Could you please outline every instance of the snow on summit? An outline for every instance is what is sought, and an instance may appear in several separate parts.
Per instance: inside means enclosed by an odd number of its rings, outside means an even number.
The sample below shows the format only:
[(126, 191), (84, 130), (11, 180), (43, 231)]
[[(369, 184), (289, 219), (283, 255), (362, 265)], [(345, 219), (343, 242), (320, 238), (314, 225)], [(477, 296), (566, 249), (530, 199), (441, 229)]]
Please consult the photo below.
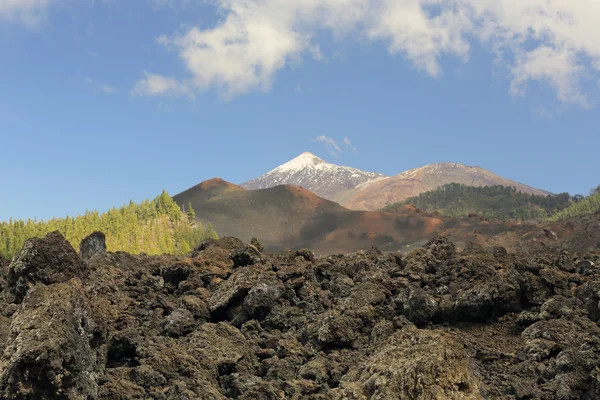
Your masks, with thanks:
[(358, 186), (375, 181), (386, 177), (381, 174), (328, 163), (310, 152), (304, 152), (297, 157), (265, 174), (260, 177), (242, 184), (243, 188), (250, 190), (264, 189), (282, 185), (289, 185), (300, 186), (311, 191), (320, 196), (335, 201), (344, 192), (354, 189)]
[(315, 155), (309, 152), (305, 152), (300, 155), (292, 160), (278, 167), (271, 172), (277, 171), (281, 173), (282, 172), (288, 172), (299, 171), (305, 168), (321, 169), (326, 168), (329, 166), (334, 166), (331, 164), (327, 164), (326, 162)]

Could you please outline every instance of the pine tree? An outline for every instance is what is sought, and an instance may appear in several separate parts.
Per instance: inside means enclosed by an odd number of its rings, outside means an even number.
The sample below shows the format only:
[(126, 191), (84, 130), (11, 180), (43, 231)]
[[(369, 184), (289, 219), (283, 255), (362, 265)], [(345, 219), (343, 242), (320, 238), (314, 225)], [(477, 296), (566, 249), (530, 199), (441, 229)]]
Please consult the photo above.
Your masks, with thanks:
[(196, 214), (192, 206), (191, 201), (188, 205), (187, 214), (188, 222), (189, 220), (190, 224), (194, 224), (196, 218)]
[(188, 213), (184, 214), (167, 192), (163, 191), (161, 195), (151, 201), (145, 200), (139, 205), (132, 202), (118, 209), (114, 208), (103, 214), (89, 210), (80, 216), (44, 221), (30, 220), (24, 221), (11, 219), (7, 222), (0, 223), (0, 255), (10, 258), (20, 250), (26, 240), (33, 237), (42, 237), (52, 231), (59, 230), (76, 249), (82, 239), (94, 231), (103, 231), (106, 235), (108, 251), (124, 251), (134, 254), (144, 253), (152, 255), (165, 253), (172, 254), (184, 254), (203, 240), (210, 237), (217, 237), (211, 226), (207, 231), (200, 222), (190, 225), (191, 205)]

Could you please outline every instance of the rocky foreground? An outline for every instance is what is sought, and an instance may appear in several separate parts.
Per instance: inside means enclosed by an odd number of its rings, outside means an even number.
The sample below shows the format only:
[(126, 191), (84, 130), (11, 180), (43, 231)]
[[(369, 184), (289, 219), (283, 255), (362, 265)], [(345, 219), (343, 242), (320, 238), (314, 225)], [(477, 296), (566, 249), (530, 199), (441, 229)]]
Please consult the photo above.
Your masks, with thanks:
[(246, 245), (233, 237), (204, 243), (186, 257), (153, 257), (104, 252), (102, 234), (94, 235), (82, 243), (79, 256), (60, 234), (54, 232), (43, 239), (30, 239), (11, 263), (0, 259), (0, 399), (302, 399), (600, 399), (600, 255), (510, 254), (500, 247), (485, 249), (472, 246), (460, 252), (446, 238), (438, 237), (409, 254), (382, 254), (375, 249), (355, 254), (315, 258), (310, 251), (290, 251), (275, 255), (263, 253), (258, 240)]

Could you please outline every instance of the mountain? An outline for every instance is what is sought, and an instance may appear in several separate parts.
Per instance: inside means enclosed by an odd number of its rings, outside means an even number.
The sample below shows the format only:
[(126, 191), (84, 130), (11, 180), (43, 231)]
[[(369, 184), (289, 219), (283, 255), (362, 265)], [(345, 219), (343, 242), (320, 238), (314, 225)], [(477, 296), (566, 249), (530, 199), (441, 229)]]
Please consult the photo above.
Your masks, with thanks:
[(395, 251), (422, 244), (438, 233), (452, 235), (456, 243), (463, 244), (471, 241), (480, 242), (511, 229), (509, 225), (477, 219), (456, 219), (425, 213), (412, 206), (397, 207), (394, 212), (362, 211), (351, 211), (336, 203), (319, 197), (306, 189), (288, 185), (283, 185), (268, 189), (248, 190), (217, 178), (202, 183), (175, 196), (174, 200), (182, 207), (191, 203), (196, 212), (197, 219), (205, 223), (211, 223), (220, 236), (235, 236), (247, 242), (254, 236), (258, 237), (268, 250), (274, 251), (286, 248), (311, 248), (318, 254), (345, 253), (368, 249), (375, 245), (383, 251)]
[(384, 174), (363, 171), (358, 169), (328, 163), (311, 153), (305, 152), (292, 160), (257, 178), (239, 185), (244, 189), (251, 190), (266, 189), (281, 185), (290, 185), (299, 186), (309, 190), (321, 197), (338, 202), (343, 202), (344, 196), (362, 185), (374, 182), (386, 178)]
[(456, 163), (446, 163), (433, 164), (407, 171), (395, 176), (382, 179), (367, 184), (357, 190), (342, 203), (345, 207), (356, 210), (376, 210), (432, 190), (449, 183), (456, 183), (471, 186), (494, 186), (498, 185), (514, 187), (519, 191), (527, 194), (548, 195), (549, 193), (499, 176), (478, 166), (468, 166)]
[(260, 238), (264, 244), (276, 248), (291, 246), (301, 235), (302, 230), (307, 221), (317, 218), (323, 215), (348, 211), (337, 203), (322, 198), (303, 188), (287, 185), (283, 185), (272, 188), (248, 191), (239, 186), (217, 178), (202, 183), (175, 196), (174, 200), (180, 205), (187, 206), (190, 202), (196, 213), (196, 218), (205, 223), (210, 223), (220, 236), (233, 236), (248, 241), (254, 236)]
[(292, 160), (257, 178), (239, 185), (242, 189), (253, 190), (270, 188), (280, 185), (291, 185), (303, 187), (326, 199), (334, 201), (351, 210), (373, 211), (435, 189), (447, 184), (456, 183), (471, 186), (499, 186), (515, 187), (519, 192), (545, 196), (549, 193), (499, 176), (478, 166), (469, 166), (448, 162), (429, 165), (407, 171), (392, 177), (388, 177), (380, 173), (368, 172), (353, 168), (328, 163), (311, 153), (305, 152)]

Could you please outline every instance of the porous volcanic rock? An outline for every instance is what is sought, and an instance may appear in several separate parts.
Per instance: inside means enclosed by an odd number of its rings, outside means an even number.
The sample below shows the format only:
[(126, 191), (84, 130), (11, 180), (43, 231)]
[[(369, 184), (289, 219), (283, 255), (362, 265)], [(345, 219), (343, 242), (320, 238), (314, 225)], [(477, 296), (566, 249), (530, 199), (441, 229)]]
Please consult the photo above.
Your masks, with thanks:
[(479, 387), (480, 383), (473, 369), (466, 351), (455, 338), (443, 332), (435, 331), (419, 330), (412, 326), (406, 326), (392, 335), (378, 351), (357, 366), (351, 368), (342, 380), (340, 390), (335, 394), (334, 399), (421, 399), (442, 400), (451, 399), (478, 400), (482, 398)]
[(10, 335), (0, 361), (0, 398), (7, 399), (79, 399), (96, 398), (98, 394), (98, 377), (104, 367), (102, 345), (103, 341), (102, 330), (94, 323), (81, 282), (76, 278), (68, 282), (48, 286), (42, 285), (35, 286), (26, 297), (21, 308), (13, 315)]
[(19, 253), (15, 256), (10, 265), (7, 278), (8, 286), (18, 300), (22, 300), (33, 285), (40, 283), (47, 285), (64, 282), (74, 277), (85, 278), (88, 271), (86, 264), (77, 254), (71, 245), (59, 232), (55, 231), (48, 234), (43, 238), (35, 238), (27, 240)]
[(600, 399), (600, 277), (598, 253), (578, 254), (563, 251), (510, 253), (503, 248), (471, 245), (462, 250), (440, 235), (425, 245), (406, 254), (384, 254), (375, 248), (351, 254), (317, 257), (309, 250), (289, 250), (277, 255), (261, 251), (257, 242), (246, 244), (234, 238), (207, 241), (184, 256), (137, 256), (116, 252), (83, 261), (56, 234), (28, 242), (10, 266), (11, 277), (0, 296), (0, 399), (21, 399), (245, 399)]
[(106, 242), (106, 237), (104, 233), (100, 232), (94, 232), (82, 240), (80, 244), (80, 256), (85, 260), (90, 260), (93, 256), (105, 253), (107, 249)]

